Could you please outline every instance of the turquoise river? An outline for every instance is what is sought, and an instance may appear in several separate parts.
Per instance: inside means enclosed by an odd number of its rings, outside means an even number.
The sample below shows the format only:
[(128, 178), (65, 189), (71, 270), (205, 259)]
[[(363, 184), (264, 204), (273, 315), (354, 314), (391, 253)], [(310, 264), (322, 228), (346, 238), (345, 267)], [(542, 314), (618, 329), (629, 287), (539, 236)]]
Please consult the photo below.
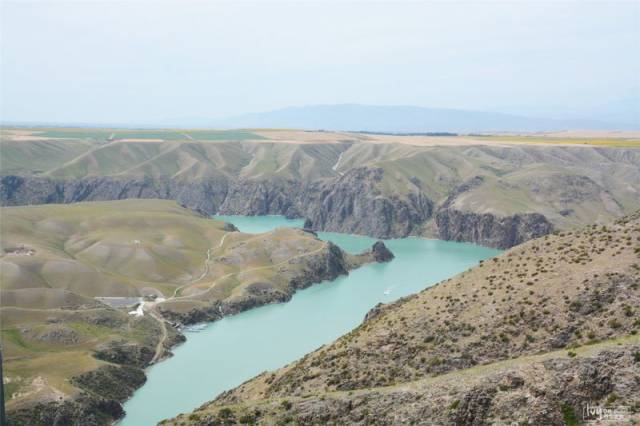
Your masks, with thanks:
[[(135, 426), (154, 425), (159, 421), (192, 410), (227, 390), (266, 370), (276, 369), (333, 340), (346, 333), (361, 323), (367, 311), (379, 302), (389, 302), (418, 291), (461, 272), (477, 264), (481, 260), (495, 256), (500, 251), (470, 244), (450, 242), (411, 237), (384, 241), (397, 258), (386, 264), (369, 264), (333, 281), (317, 284), (296, 293), (289, 302), (256, 308), (206, 325), (185, 330), (187, 342), (173, 349), (174, 356), (147, 369), (148, 380), (124, 406), (127, 413), (120, 426)], [(241, 216), (219, 216), (215, 218), (234, 223), (242, 232), (259, 233), (283, 226), (298, 227), (303, 222), (275, 216), (245, 217)], [(370, 247), (376, 240), (368, 237), (322, 232), (319, 237), (333, 242), (348, 252), (357, 253)]]

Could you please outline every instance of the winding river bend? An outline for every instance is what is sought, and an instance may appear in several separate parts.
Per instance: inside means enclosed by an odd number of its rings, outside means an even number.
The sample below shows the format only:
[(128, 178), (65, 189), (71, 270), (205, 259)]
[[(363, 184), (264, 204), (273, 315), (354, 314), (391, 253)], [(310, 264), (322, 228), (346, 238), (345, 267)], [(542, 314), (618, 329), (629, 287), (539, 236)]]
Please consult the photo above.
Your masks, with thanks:
[[(475, 245), (418, 238), (404, 238), (384, 241), (397, 258), (387, 264), (370, 264), (353, 271), (347, 276), (312, 286), (295, 294), (289, 302), (256, 308), (186, 332), (187, 342), (175, 348), (173, 357), (149, 368), (147, 382), (124, 406), (127, 414), (120, 426), (139, 426), (155, 424), (159, 421), (193, 409), (229, 389), (266, 370), (276, 369), (337, 338), (360, 324), (367, 312), (378, 302), (389, 302), (418, 291), (465, 270), (482, 260), (496, 255), (500, 251)], [(290, 220), (277, 216), (245, 217), (241, 216), (217, 216), (216, 218), (232, 223), (244, 232), (254, 233), (265, 232), (280, 226), (300, 227), (303, 221)], [(356, 253), (368, 248), (376, 241), (372, 238), (334, 233), (319, 233), (320, 238), (334, 242), (346, 251)]]

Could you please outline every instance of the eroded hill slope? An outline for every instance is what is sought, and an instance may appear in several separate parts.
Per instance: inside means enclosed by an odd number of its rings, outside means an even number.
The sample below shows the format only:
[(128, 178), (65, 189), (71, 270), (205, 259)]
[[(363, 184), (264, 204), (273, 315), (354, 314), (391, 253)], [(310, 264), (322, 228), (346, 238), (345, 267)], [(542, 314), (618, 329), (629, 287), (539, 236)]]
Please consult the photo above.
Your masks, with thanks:
[(640, 418), (640, 383), (637, 379), (640, 366), (640, 319), (640, 211), (606, 226), (600, 225), (532, 240), (451, 279), (394, 303), (373, 308), (359, 327), (334, 342), (277, 371), (265, 373), (228, 392), (193, 413), (176, 418), (169, 424), (232, 424), (243, 419), (266, 424), (371, 424), (419, 423), (427, 419), (434, 424), (487, 424), (517, 421), (560, 425), (578, 415), (586, 404), (603, 406), (622, 405), (630, 410), (624, 419), (629, 425)]
[(461, 136), (439, 137), (288, 131), (243, 132), (239, 140), (234, 132), (136, 132), (132, 135), (114, 131), (114, 139), (108, 139), (110, 131), (97, 132), (101, 136), (71, 132), (38, 132), (32, 136), (2, 134), (0, 146), (3, 156), (0, 169), (0, 204), (15, 205), (137, 198), (172, 198), (188, 208), (210, 214), (278, 214), (309, 219), (313, 229), (386, 237), (420, 235), (507, 248), (558, 229), (570, 229), (596, 222), (605, 223), (640, 208), (640, 143), (635, 139), (618, 139), (498, 136)]

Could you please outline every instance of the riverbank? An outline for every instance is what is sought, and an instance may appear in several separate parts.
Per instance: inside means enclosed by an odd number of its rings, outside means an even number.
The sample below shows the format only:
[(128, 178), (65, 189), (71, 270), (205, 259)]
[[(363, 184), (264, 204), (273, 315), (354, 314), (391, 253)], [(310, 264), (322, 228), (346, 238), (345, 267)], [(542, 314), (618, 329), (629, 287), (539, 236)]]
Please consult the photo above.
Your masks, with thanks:
[[(217, 393), (231, 388), (265, 370), (275, 369), (333, 340), (359, 323), (368, 310), (380, 302), (389, 302), (462, 271), (484, 259), (495, 255), (498, 251), (472, 245), (414, 238), (384, 241), (396, 256), (390, 263), (366, 265), (332, 281), (327, 281), (296, 292), (288, 303), (266, 305), (204, 325), (197, 331), (183, 330), (189, 342), (174, 349), (175, 356), (153, 366), (148, 371), (148, 382), (124, 405), (128, 415), (121, 421), (122, 426), (150, 424), (194, 408)], [(371, 238), (329, 233), (318, 233), (320, 238), (333, 242), (349, 253), (356, 253), (376, 242)], [(268, 217), (231, 217), (224, 220), (230, 220), (242, 231), (272, 219)], [(273, 221), (283, 225), (280, 217)]]
[(10, 424), (51, 424), (56, 418), (71, 423), (81, 417), (86, 424), (104, 424), (123, 415), (121, 403), (146, 381), (143, 369), (169, 355), (172, 347), (186, 339), (178, 330), (183, 324), (196, 322), (200, 306), (216, 306), (215, 320), (256, 306), (288, 299), (294, 291), (320, 281), (332, 279), (376, 258), (372, 250), (360, 257), (345, 253), (333, 244), (317, 239), (314, 234), (297, 229), (281, 229), (259, 235), (239, 233), (228, 224), (198, 215), (169, 201), (149, 200), (128, 200), (109, 202), (3, 208), (3, 246), (13, 253), (13, 247), (27, 247), (35, 253), (29, 256), (0, 256), (2, 267), (2, 342)]

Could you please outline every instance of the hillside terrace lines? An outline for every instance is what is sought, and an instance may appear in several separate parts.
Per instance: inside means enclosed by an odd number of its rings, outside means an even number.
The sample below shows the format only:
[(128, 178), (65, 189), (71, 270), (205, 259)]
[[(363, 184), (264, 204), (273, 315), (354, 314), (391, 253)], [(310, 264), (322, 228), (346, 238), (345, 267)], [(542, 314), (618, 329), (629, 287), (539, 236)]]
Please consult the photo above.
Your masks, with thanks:
[(161, 336), (155, 348), (155, 352), (153, 357), (150, 362), (151, 365), (157, 362), (161, 358), (164, 353), (164, 346), (168, 336), (166, 321), (161, 314), (157, 313), (155, 305), (150, 307), (149, 312), (152, 317), (160, 324), (161, 330)]
[(175, 143), (167, 143), (167, 149), (160, 149), (160, 152), (144, 161), (140, 162), (129, 168), (115, 174), (116, 175), (126, 175), (137, 170), (142, 170), (145, 165), (151, 164), (155, 161), (161, 158), (170, 153), (175, 152), (179, 148), (179, 144)]

